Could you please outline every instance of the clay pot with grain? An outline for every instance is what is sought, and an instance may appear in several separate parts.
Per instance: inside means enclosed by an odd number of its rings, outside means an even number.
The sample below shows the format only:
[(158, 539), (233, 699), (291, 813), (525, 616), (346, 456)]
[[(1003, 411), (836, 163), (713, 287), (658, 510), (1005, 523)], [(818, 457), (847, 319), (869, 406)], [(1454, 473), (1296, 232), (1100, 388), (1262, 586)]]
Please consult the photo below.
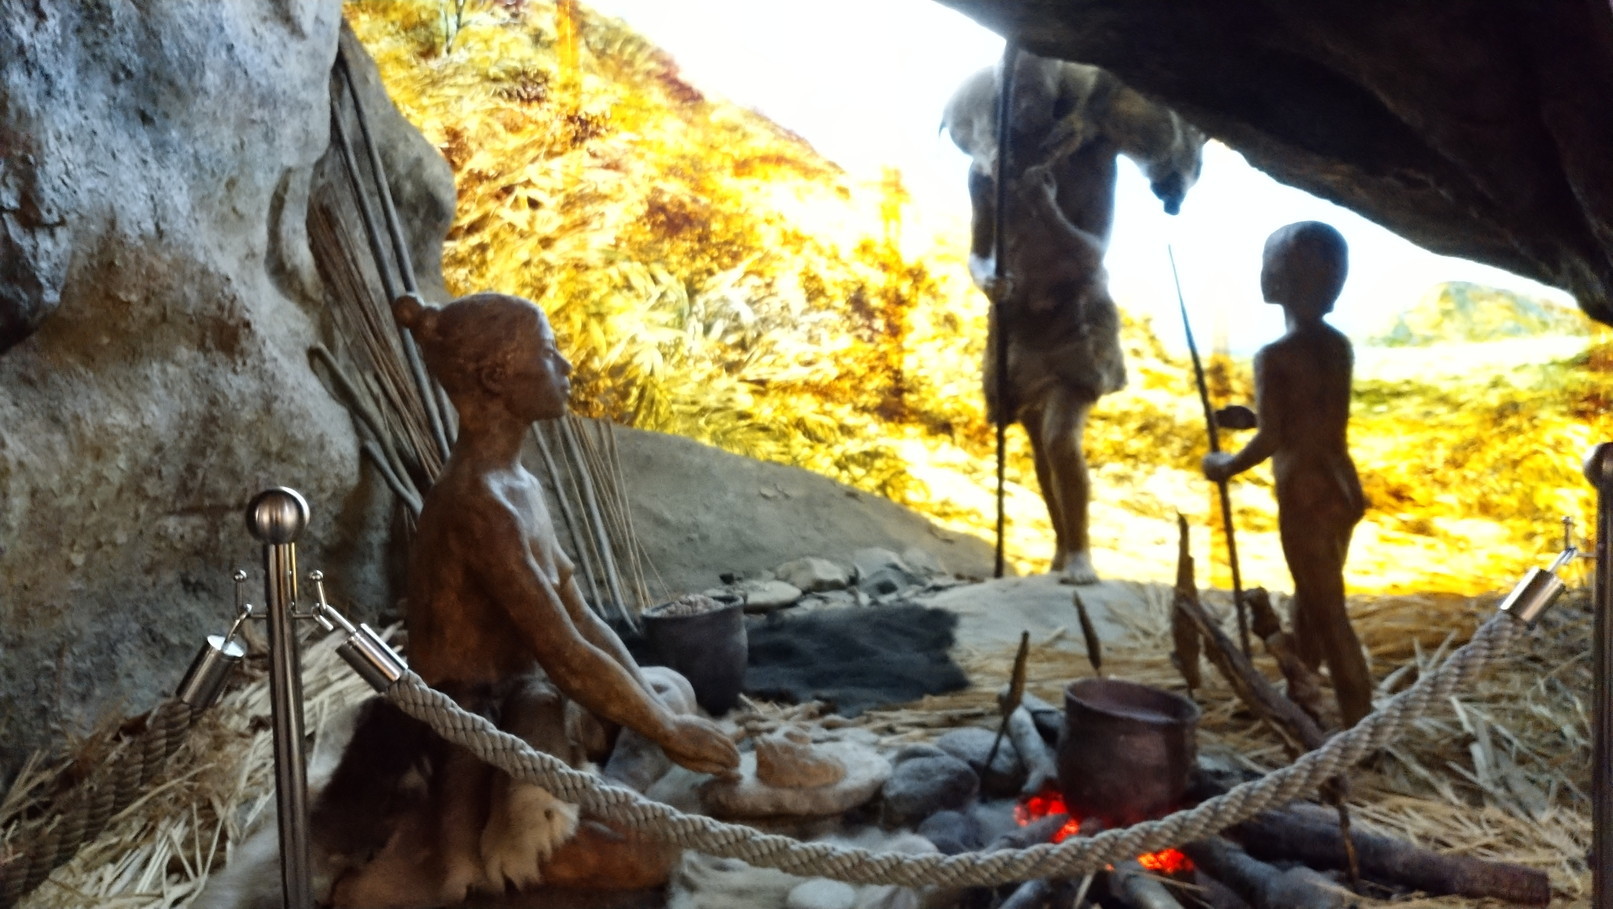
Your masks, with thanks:
[(645, 611), (643, 617), (646, 640), (657, 662), (683, 675), (693, 687), (697, 704), (711, 716), (721, 716), (737, 705), (747, 664), (748, 644), (741, 599), (719, 600), (703, 595), (692, 595)]

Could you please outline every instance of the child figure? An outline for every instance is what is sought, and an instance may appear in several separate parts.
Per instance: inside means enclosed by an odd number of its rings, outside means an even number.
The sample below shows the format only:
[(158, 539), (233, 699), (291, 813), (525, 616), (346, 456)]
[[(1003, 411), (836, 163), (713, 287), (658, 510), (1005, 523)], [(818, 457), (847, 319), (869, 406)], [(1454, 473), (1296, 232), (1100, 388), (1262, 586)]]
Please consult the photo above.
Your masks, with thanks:
[(1365, 511), (1365, 501), (1347, 443), (1353, 352), (1348, 338), (1324, 321), (1342, 289), (1347, 271), (1347, 249), (1342, 235), (1328, 224), (1308, 220), (1280, 228), (1266, 240), (1260, 284), (1266, 301), (1284, 307), (1287, 332), (1260, 350), (1254, 360), (1258, 421), (1255, 436), (1237, 453), (1216, 452), (1205, 455), (1201, 467), (1209, 479), (1219, 482), (1272, 458), (1281, 542), (1294, 585), (1291, 626), (1300, 658), (1313, 669), (1326, 662), (1346, 728), (1371, 712), (1372, 682), (1363, 653), (1346, 611), (1343, 574), (1351, 533)]

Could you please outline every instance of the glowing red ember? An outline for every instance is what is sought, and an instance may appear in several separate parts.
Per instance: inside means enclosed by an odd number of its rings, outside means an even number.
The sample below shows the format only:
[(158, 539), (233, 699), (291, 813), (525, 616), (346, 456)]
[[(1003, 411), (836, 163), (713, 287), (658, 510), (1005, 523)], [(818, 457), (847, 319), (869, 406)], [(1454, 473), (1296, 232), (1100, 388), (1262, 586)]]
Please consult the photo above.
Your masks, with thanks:
[[(1051, 838), (1052, 842), (1059, 843), (1068, 837), (1079, 833), (1082, 819), (1070, 812), (1061, 793), (1055, 789), (1049, 788), (1018, 802), (1014, 809), (1015, 821), (1023, 827), (1045, 817), (1058, 814), (1070, 814), (1069, 819)], [(1159, 851), (1138, 856), (1138, 863), (1147, 870), (1162, 874), (1182, 874), (1195, 870), (1192, 861), (1182, 852), (1172, 847)]]

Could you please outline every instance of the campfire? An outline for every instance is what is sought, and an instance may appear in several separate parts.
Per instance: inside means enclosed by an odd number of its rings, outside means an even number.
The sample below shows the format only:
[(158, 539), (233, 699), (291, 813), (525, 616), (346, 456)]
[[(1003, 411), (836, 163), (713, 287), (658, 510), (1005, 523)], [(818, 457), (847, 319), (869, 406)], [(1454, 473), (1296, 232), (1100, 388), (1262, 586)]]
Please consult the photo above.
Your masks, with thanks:
[[(1059, 843), (1071, 836), (1083, 834), (1083, 825), (1090, 834), (1094, 825), (1070, 811), (1061, 792), (1055, 788), (1049, 787), (1016, 803), (1013, 816), (1020, 826), (1029, 826), (1047, 817), (1063, 815), (1067, 819), (1050, 837), (1050, 842)], [(1195, 867), (1191, 859), (1183, 852), (1173, 847), (1137, 856), (1137, 861), (1144, 869), (1164, 875), (1189, 875)]]

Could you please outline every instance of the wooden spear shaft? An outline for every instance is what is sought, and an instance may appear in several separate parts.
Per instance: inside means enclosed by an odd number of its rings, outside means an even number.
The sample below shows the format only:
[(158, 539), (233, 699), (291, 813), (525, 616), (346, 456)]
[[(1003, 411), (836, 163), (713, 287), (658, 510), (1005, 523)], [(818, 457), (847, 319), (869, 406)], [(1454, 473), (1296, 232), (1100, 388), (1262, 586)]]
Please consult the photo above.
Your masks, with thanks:
[(997, 105), (997, 136), (998, 140), (993, 235), (993, 271), (999, 293), (990, 295), (991, 320), (994, 330), (994, 373), (992, 377), (997, 405), (995, 425), (996, 437), (996, 539), (994, 577), (1001, 578), (1005, 572), (1005, 461), (1006, 431), (1012, 415), (1007, 412), (1008, 382), (1008, 347), (1006, 330), (1003, 324), (1003, 308), (998, 298), (1005, 273), (1006, 230), (1007, 224), (1006, 210), (1009, 198), (1011, 119), (1014, 72), (1018, 54), (1018, 43), (1010, 38), (1005, 44)]
[[(1237, 618), (1242, 651), (1246, 658), (1251, 655), (1251, 648), (1246, 605), (1243, 601), (1239, 562), (1236, 549), (1228, 480), (1216, 480), (1232, 578), (1233, 596)], [(1191, 328), (1172, 247), (1168, 245), (1167, 249), (1185, 333), (1207, 429), (1209, 448), (1212, 453), (1220, 451), (1217, 428), (1207, 386), (1206, 376)]]

